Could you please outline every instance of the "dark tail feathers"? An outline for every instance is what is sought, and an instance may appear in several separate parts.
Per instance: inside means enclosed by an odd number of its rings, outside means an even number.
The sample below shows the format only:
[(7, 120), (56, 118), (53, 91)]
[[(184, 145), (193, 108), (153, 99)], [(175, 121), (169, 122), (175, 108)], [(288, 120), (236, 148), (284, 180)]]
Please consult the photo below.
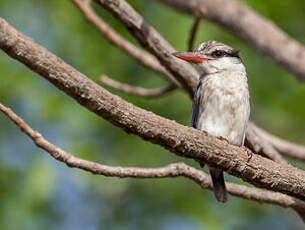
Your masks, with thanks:
[(223, 202), (223, 203), (227, 201), (227, 193), (226, 189), (225, 184), (223, 173), (223, 171), (215, 168), (210, 168), (210, 172), (213, 184), (214, 190), (214, 194), (218, 202)]

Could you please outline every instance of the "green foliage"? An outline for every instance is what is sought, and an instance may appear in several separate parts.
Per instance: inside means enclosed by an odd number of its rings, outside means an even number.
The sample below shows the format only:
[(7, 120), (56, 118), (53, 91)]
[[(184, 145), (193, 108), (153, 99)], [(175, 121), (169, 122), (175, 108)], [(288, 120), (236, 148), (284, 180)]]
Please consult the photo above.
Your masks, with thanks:
[[(301, 222), (292, 211), (230, 197), (230, 201), (224, 205), (216, 203), (211, 193), (200, 189), (198, 185), (182, 178), (157, 180), (149, 179), (144, 180), (108, 178), (94, 175), (75, 169), (71, 169), (49, 157), (46, 153), (39, 149), (6, 118), (0, 114), (0, 229), (165, 229), (211, 229), (215, 230), (236, 229), (297, 229)], [(42, 132), (49, 141), (82, 158), (112, 165), (152, 167), (182, 160), (197, 167), (194, 162), (174, 156), (162, 148), (127, 134), (83, 108), (43, 79), (1, 52), (0, 57), (0, 100), (20, 115), (34, 128)], [(8, 0), (0, 0), (0, 15), (19, 30), (31, 37), (70, 64), (97, 82), (100, 74), (105, 74), (117, 80), (139, 86), (151, 88), (163, 86), (167, 83), (155, 73), (141, 66), (108, 42), (93, 26), (86, 22), (81, 14), (69, 1), (57, 0), (30, 0), (26, 1)], [(229, 33), (213, 23), (202, 21), (196, 39), (196, 44), (211, 39), (228, 43), (242, 51), (244, 61), (248, 69), (252, 103), (252, 119), (266, 129), (285, 138), (305, 144), (305, 109), (304, 105), (305, 87), (281, 67)], [(131, 0), (130, 3), (178, 50), (186, 50), (189, 30), (192, 23), (192, 18), (164, 6), (155, 1)], [(305, 4), (303, 0), (281, 1), (241, 1), (271, 20), (298, 40), (305, 42), (304, 17)], [(165, 97), (153, 100), (131, 97), (114, 90), (114, 93), (139, 106), (189, 126), (191, 101), (184, 92), (175, 92)], [(123, 26), (108, 13), (95, 6), (98, 13), (121, 34), (135, 44), (135, 40), (130, 36)]]

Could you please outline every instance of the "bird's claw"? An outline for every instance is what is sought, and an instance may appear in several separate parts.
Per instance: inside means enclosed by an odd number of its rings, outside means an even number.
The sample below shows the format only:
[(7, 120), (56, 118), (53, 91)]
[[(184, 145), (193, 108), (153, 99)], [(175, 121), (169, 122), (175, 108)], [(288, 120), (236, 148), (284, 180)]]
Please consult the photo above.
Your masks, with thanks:
[(248, 156), (248, 160), (246, 161), (250, 161), (253, 155), (252, 151), (248, 148), (244, 146), (241, 146), (242, 149), (246, 151)]
[(226, 141), (229, 145), (229, 142), (226, 138), (222, 136), (218, 136), (218, 139), (222, 141)]

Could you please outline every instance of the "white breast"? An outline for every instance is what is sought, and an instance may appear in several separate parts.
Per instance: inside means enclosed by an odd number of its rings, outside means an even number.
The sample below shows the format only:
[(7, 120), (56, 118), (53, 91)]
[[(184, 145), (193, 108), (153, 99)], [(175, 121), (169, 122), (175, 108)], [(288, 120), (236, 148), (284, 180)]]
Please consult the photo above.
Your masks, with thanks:
[(243, 145), (246, 128), (250, 113), (249, 93), (248, 88), (246, 73), (237, 71), (224, 71), (206, 75), (202, 81), (202, 87), (199, 88), (200, 92), (198, 92), (200, 96), (199, 101), (199, 108), (197, 120), (197, 129), (204, 130), (213, 135), (218, 137), (220, 136), (226, 138), (231, 144), (238, 145)]

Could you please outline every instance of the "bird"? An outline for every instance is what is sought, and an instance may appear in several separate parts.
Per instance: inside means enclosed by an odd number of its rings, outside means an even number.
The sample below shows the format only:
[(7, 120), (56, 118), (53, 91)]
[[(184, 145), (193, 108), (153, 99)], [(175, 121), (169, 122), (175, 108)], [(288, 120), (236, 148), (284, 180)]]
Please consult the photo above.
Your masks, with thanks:
[[(199, 82), (196, 89), (193, 100), (191, 121), (192, 127), (206, 132), (222, 140), (226, 140), (230, 144), (243, 147), (245, 140), (245, 134), (250, 114), (250, 99), (246, 69), (242, 61), (241, 56), (239, 51), (223, 43), (215, 41), (209, 41), (200, 44), (193, 52), (175, 52), (173, 55), (185, 61), (196, 64), (195, 67), (199, 75)], [(216, 200), (223, 203), (227, 201), (227, 192), (223, 172), (220, 168), (209, 166), (208, 165), (213, 185), (213, 189)]]

